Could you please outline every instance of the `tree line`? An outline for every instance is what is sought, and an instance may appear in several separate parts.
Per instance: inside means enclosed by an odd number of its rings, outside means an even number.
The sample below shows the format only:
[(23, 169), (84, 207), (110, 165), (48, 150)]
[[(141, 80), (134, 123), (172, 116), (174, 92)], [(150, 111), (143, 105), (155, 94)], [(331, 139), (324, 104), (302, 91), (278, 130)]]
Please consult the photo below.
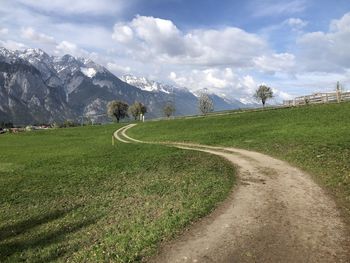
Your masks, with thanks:
[[(118, 123), (123, 119), (132, 116), (136, 120), (142, 120), (143, 116), (147, 113), (147, 108), (144, 104), (140, 102), (136, 102), (129, 106), (126, 102), (122, 101), (115, 100), (108, 103), (107, 108), (107, 112), (110, 117), (114, 117)], [(214, 110), (214, 105), (212, 99), (206, 94), (201, 94), (199, 98), (198, 105), (200, 112), (205, 115), (210, 112)], [(174, 114), (176, 110), (175, 106), (173, 102), (166, 102), (163, 108), (163, 113), (168, 119)]]
[[(110, 102), (107, 106), (107, 112), (110, 117), (114, 117), (119, 123), (120, 120), (130, 116), (134, 118), (134, 120), (143, 120), (143, 116), (148, 112), (147, 106), (140, 102), (136, 101), (130, 107), (126, 102), (115, 100)], [(214, 105), (213, 101), (207, 93), (204, 92), (199, 95), (198, 100), (198, 109), (201, 114), (206, 115), (214, 110)], [(273, 92), (271, 88), (264, 85), (259, 86), (254, 95), (255, 98), (261, 102), (264, 108), (267, 100), (273, 97)], [(176, 110), (174, 102), (169, 101), (164, 104), (163, 109), (163, 113), (165, 117), (169, 118), (175, 114)], [(50, 126), (59, 127), (72, 127), (82, 125), (78, 123), (71, 120), (67, 120), (60, 124), (55, 124)], [(12, 122), (0, 121), (0, 128), (13, 128), (14, 126)], [(337, 84), (337, 89), (340, 89), (340, 83)]]
[(118, 124), (122, 118), (123, 119), (127, 117), (129, 117), (129, 113), (134, 119), (134, 120), (141, 119), (144, 114), (147, 113), (147, 108), (144, 104), (140, 102), (136, 102), (130, 106), (125, 102), (116, 100), (109, 102), (107, 106), (107, 112), (110, 117), (114, 117), (117, 121)]
[[(107, 112), (110, 117), (114, 117), (118, 123), (123, 119), (130, 115), (136, 120), (142, 120), (143, 116), (147, 113), (147, 106), (140, 102), (136, 101), (130, 107), (126, 102), (122, 101), (115, 100), (110, 102), (107, 106)], [(198, 108), (201, 114), (206, 115), (214, 110), (214, 105), (213, 101), (208, 94), (203, 92), (199, 95), (198, 102)], [(262, 103), (263, 107), (265, 107), (266, 101), (273, 97), (273, 92), (271, 88), (265, 85), (260, 85), (255, 92), (254, 97)], [(164, 104), (163, 111), (165, 117), (170, 118), (175, 113), (176, 109), (174, 103), (170, 101)]]

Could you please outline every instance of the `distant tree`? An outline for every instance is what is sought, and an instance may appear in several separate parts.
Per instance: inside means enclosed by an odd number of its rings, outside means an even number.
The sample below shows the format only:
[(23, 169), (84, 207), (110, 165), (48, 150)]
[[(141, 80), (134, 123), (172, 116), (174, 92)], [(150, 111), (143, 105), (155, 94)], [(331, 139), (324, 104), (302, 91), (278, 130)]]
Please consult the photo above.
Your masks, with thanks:
[(138, 103), (136, 102), (130, 106), (129, 109), (130, 114), (134, 117), (134, 118), (136, 121), (139, 115), (140, 115), (140, 111), (138, 105)]
[(122, 101), (119, 101), (116, 100), (109, 102), (107, 106), (107, 112), (109, 116), (114, 117), (115, 117), (118, 123), (119, 123), (120, 119), (122, 119), (126, 117), (128, 117), (128, 104)]
[(54, 122), (52, 126), (54, 128), (56, 128), (54, 129), (60, 128), (60, 124), (56, 122)]
[(129, 111), (130, 113), (134, 118), (136, 121), (137, 119), (142, 113), (143, 116), (146, 112), (147, 114), (147, 107), (143, 104), (139, 102), (136, 102), (130, 106)]
[(91, 125), (92, 126), (94, 121), (93, 120), (93, 119), (88, 117), (87, 120), (86, 125), (90, 125), (89, 126)]
[(267, 100), (273, 97), (273, 92), (271, 88), (265, 85), (260, 85), (256, 91), (254, 95), (254, 96), (257, 100), (262, 102), (263, 107), (265, 107), (265, 104)]
[(13, 128), (14, 127), (12, 122), (6, 122), (2, 121), (0, 124), (0, 128)]
[(163, 109), (164, 115), (168, 118), (172, 115), (174, 114), (175, 110), (176, 110), (174, 105), (172, 104), (174, 103), (169, 102), (167, 103), (166, 103)]
[(62, 123), (61, 127), (65, 128), (74, 127), (78, 125), (72, 121), (74, 120), (66, 120)]
[(143, 116), (146, 112), (147, 114), (147, 108), (144, 104), (140, 103), (140, 112)]
[(339, 92), (344, 92), (344, 86), (339, 83), (341, 82), (337, 81), (336, 87), (336, 91)]
[(201, 93), (199, 97), (198, 104), (199, 109), (202, 114), (205, 115), (208, 113), (213, 111), (214, 109), (214, 105), (212, 99), (205, 93)]

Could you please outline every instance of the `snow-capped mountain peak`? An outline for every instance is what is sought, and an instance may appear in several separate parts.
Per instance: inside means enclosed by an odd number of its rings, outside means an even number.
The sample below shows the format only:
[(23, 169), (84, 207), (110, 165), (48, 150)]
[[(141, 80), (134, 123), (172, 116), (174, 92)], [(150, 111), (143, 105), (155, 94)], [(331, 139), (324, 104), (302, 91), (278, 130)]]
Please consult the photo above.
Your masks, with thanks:
[(15, 51), (9, 50), (3, 47), (0, 47), (0, 61), (3, 61), (7, 63), (11, 63), (19, 59)]
[[(106, 108), (109, 101), (117, 99), (125, 101), (130, 104), (136, 101), (144, 103), (148, 108), (149, 117), (160, 117), (165, 103), (172, 101), (175, 105), (177, 115), (198, 114), (197, 104), (198, 99), (192, 92), (185, 88), (170, 85), (140, 77), (129, 75), (123, 76), (122, 81), (102, 66), (89, 59), (74, 57), (70, 55), (59, 57), (51, 56), (39, 49), (29, 49), (22, 51), (12, 51), (5, 48), (0, 48), (0, 86), (5, 88), (0, 89), (0, 121), (11, 121), (22, 124), (34, 121), (43, 122), (61, 121), (68, 118), (76, 118), (83, 115), (97, 115), (107, 121)], [(222, 110), (243, 107), (240, 102), (229, 101), (221, 97), (213, 95), (214, 110)]]
[(51, 68), (52, 68), (52, 57), (50, 56), (42, 50), (37, 48), (33, 49), (27, 49), (23, 51), (18, 51), (16, 52), (18, 56), (19, 57), (30, 62), (32, 64), (43, 63), (47, 66)]
[(94, 77), (96, 75), (97, 71), (93, 68), (89, 68), (81, 67), (80, 69), (83, 74), (90, 78)]
[(120, 78), (124, 81), (129, 84), (139, 88), (139, 89), (151, 92), (161, 92), (169, 94), (173, 92), (173, 90), (177, 88), (175, 87), (170, 85), (166, 85), (156, 81), (150, 80), (144, 77), (138, 77), (131, 75), (125, 75)]
[(48, 56), (48, 54), (47, 54), (42, 50), (38, 48), (28, 48), (30, 49), (26, 49), (22, 52), (19, 51), (18, 53), (22, 53), (23, 55), (30, 56)]
[(78, 58), (78, 59), (82, 64), (84, 68), (88, 68), (90, 72), (90, 73), (94, 71), (95, 72), (94, 75), (97, 73), (105, 73), (107, 70), (102, 66), (96, 63), (90, 59)]
[(97, 64), (90, 59), (82, 58), (77, 58), (67, 54), (61, 57), (53, 57), (53, 66), (61, 78), (66, 79), (67, 77), (72, 75), (79, 71), (86, 76), (90, 78), (92, 78), (98, 73), (104, 73), (108, 71), (102, 66)]

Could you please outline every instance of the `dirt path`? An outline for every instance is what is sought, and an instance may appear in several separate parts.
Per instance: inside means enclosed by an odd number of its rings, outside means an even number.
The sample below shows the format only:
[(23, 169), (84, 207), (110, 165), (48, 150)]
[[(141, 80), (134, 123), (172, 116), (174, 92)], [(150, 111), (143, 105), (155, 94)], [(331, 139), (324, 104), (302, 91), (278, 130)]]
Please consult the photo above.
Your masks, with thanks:
[[(175, 241), (164, 245), (158, 255), (149, 261), (154, 262), (350, 262), (350, 243), (347, 229), (333, 200), (305, 173), (287, 163), (259, 153), (234, 148), (214, 147), (202, 145), (177, 143), (166, 143), (167, 145), (184, 149), (200, 151), (221, 156), (227, 159), (239, 167), (239, 183), (227, 200), (222, 204), (210, 215), (199, 222)], [(117, 131), (116, 135), (124, 141), (142, 143), (141, 141), (130, 138), (125, 131), (135, 125), (129, 125)]]

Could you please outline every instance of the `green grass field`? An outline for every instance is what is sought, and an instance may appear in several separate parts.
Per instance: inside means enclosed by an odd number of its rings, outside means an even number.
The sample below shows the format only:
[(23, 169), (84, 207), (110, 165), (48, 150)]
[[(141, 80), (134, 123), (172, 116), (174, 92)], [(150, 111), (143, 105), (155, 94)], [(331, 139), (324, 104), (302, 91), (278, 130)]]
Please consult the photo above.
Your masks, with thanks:
[(107, 125), (105, 126), (75, 128), (2, 135), (0, 137), (0, 262), (46, 262), (53, 260), (64, 262), (120, 262), (137, 261), (152, 254), (162, 240), (169, 239), (192, 221), (208, 213), (216, 204), (227, 196), (234, 182), (234, 168), (226, 161), (221, 158), (202, 153), (152, 145), (132, 145), (118, 143), (115, 147), (111, 147), (111, 135), (120, 125)]
[[(117, 143), (115, 147), (111, 147), (111, 133), (121, 125), (107, 125), (103, 126), (63, 129), (48, 131), (1, 135), (0, 140), (0, 256), (0, 262), (28, 261), (33, 262), (46, 262), (50, 260), (77, 262), (88, 261), (97, 262), (106, 261), (119, 262), (138, 261), (154, 253), (160, 242), (171, 238), (192, 221), (210, 212), (216, 204), (227, 196), (234, 182), (234, 168), (225, 160), (208, 154), (171, 148), (165, 146)], [(174, 120), (142, 123), (128, 131), (129, 135), (139, 139), (153, 141), (183, 141), (213, 145), (232, 146), (259, 151), (285, 160), (311, 173), (318, 182), (335, 195), (343, 208), (350, 210), (350, 103), (334, 104), (252, 112)]]
[(319, 105), (296, 108), (272, 109), (255, 112), (233, 113), (229, 115), (203, 117), (170, 121), (150, 122), (138, 125), (128, 131), (129, 135), (139, 139), (151, 141), (163, 141), (192, 142), (210, 145), (232, 146), (259, 151), (287, 161), (311, 173), (318, 182), (334, 194), (342, 207), (349, 211), (350, 207), (350, 103)]

